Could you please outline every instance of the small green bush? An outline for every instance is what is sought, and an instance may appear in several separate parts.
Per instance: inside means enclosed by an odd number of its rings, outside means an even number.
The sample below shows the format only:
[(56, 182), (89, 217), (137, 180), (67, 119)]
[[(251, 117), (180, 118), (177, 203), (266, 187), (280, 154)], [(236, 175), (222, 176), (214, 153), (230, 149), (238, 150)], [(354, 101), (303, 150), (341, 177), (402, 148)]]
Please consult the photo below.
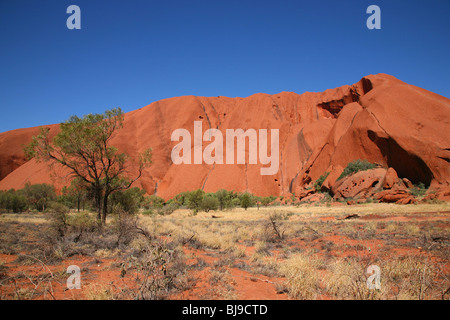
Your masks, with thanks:
[(219, 201), (214, 194), (207, 194), (203, 199), (201, 205), (201, 209), (206, 212), (208, 212), (211, 210), (216, 210), (218, 209), (220, 204)]
[(203, 190), (199, 189), (189, 193), (188, 197), (187, 195), (188, 202), (187, 200), (188, 208), (194, 211), (194, 213), (197, 213), (201, 208), (201, 206), (205, 193)]
[(157, 209), (157, 213), (160, 215), (169, 215), (171, 214), (181, 206), (175, 201), (170, 201), (160, 208)]
[(29, 206), (27, 199), (21, 192), (12, 189), (8, 191), (0, 191), (0, 209), (4, 209), (7, 212), (11, 212), (18, 213), (23, 212), (27, 210)]
[(331, 172), (326, 172), (318, 178), (314, 184), (314, 189), (318, 192), (320, 191), (323, 184), (325, 180), (328, 176), (330, 173)]
[(125, 212), (129, 214), (133, 214), (137, 213), (144, 199), (145, 190), (143, 190), (137, 187), (136, 187), (122, 191), (116, 192), (111, 196), (111, 209), (119, 205)]
[(420, 182), (419, 184), (414, 185), (414, 187), (410, 188), (409, 189), (412, 195), (413, 195), (416, 197), (420, 197), (424, 196), (427, 191), (427, 188), (424, 183)]
[(369, 162), (366, 160), (362, 160), (358, 159), (349, 163), (337, 180), (340, 180), (345, 177), (360, 171), (363, 171), (373, 169), (377, 167), (377, 165)]
[(243, 193), (240, 197), (240, 203), (241, 207), (247, 210), (247, 208), (255, 205), (256, 203), (256, 202), (252, 194), (245, 192), (247, 193)]
[(260, 202), (261, 200), (261, 204), (265, 207), (269, 206), (275, 199), (276, 201), (276, 197), (274, 196), (269, 196), (267, 197), (261, 197)]
[(148, 209), (155, 208), (161, 208), (164, 206), (165, 202), (166, 201), (162, 198), (158, 196), (154, 195), (152, 195), (144, 197), (143, 203), (143, 207), (148, 210)]

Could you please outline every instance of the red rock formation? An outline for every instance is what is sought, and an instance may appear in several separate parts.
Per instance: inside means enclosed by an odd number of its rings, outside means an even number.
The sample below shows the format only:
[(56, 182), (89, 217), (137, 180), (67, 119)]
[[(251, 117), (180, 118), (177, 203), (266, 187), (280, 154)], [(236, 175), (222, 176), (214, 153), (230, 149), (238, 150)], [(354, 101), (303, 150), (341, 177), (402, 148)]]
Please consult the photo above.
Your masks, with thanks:
[[(352, 86), (348, 85), (318, 93), (307, 92), (300, 95), (288, 91), (275, 95), (257, 94), (245, 98), (207, 97), (185, 96), (158, 101), (138, 110), (126, 114), (124, 127), (112, 141), (113, 145), (133, 156), (149, 147), (153, 147), (153, 163), (136, 185), (167, 199), (183, 191), (201, 188), (209, 192), (223, 188), (238, 191), (248, 191), (261, 196), (298, 194), (327, 171), (331, 172), (324, 184), (324, 188), (332, 189), (338, 176), (350, 161), (357, 159), (366, 159), (387, 168), (392, 167), (400, 178), (406, 178), (414, 183), (423, 182), (438, 190), (450, 186), (450, 100), (428, 91), (405, 83), (389, 75), (379, 74), (367, 76)], [(272, 176), (260, 176), (261, 164), (174, 165), (171, 160), (171, 150), (178, 142), (171, 142), (171, 133), (177, 128), (185, 128), (193, 135), (193, 122), (199, 120), (203, 122), (203, 132), (209, 128), (217, 128), (224, 133), (226, 129), (280, 129), (280, 165), (278, 173)], [(27, 180), (32, 183), (49, 182), (62, 185), (67, 182), (51, 179), (47, 164), (24, 159), (21, 145), (29, 142), (32, 136), (38, 133), (37, 127), (0, 133), (0, 189), (21, 188)], [(57, 126), (51, 126), (56, 133)]]
[(374, 194), (374, 190), (380, 189), (383, 185), (385, 178), (387, 170), (383, 168), (370, 169), (372, 170), (361, 171), (337, 181), (332, 189), (335, 199), (344, 198), (365, 198)]
[(398, 180), (399, 179), (397, 174), (395, 170), (393, 168), (389, 168), (386, 173), (384, 180), (383, 188), (388, 189), (392, 188), (394, 185)]

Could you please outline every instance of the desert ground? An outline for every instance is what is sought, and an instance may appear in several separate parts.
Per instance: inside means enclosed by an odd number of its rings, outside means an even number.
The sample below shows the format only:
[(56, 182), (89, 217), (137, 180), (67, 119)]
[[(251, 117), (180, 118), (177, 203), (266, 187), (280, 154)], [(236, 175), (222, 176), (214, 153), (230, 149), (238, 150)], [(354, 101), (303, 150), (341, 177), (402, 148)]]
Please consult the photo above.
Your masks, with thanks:
[[(0, 299), (43, 299), (47, 300), (76, 299), (200, 299), (204, 300), (227, 299), (257, 300), (298, 299), (413, 299), (438, 300), (450, 298), (449, 246), (450, 242), (450, 205), (446, 203), (403, 205), (380, 203), (366, 203), (353, 205), (305, 204), (298, 206), (279, 206), (193, 213), (190, 209), (179, 209), (169, 215), (146, 215), (142, 213), (124, 220), (109, 215), (107, 225), (100, 230), (92, 227), (93, 213), (71, 212), (74, 223), (60, 235), (55, 230), (55, 220), (42, 213), (0, 214)], [(67, 268), (73, 264), (80, 268), (81, 289), (67, 289)], [(380, 268), (380, 288), (369, 289), (367, 282), (370, 276), (366, 269), (373, 264)]]

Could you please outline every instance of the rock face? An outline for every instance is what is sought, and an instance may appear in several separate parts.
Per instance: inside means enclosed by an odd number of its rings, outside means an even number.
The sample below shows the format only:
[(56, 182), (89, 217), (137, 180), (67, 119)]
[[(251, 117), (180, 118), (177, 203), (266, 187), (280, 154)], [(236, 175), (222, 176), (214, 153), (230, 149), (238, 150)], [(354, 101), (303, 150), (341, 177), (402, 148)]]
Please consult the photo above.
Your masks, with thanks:
[[(149, 147), (153, 148), (153, 164), (136, 184), (151, 194), (156, 194), (167, 199), (183, 191), (201, 188), (207, 192), (223, 189), (251, 192), (261, 196), (299, 194), (326, 172), (331, 172), (322, 186), (328, 190), (336, 189), (336, 179), (349, 162), (358, 159), (365, 159), (384, 168), (393, 168), (398, 178), (391, 174), (383, 182), (389, 188), (395, 180), (404, 178), (415, 184), (422, 182), (438, 191), (450, 187), (450, 100), (444, 97), (406, 83), (386, 74), (378, 74), (365, 77), (355, 84), (327, 90), (321, 93), (302, 93), (283, 92), (275, 95), (256, 94), (246, 98), (209, 97), (186, 96), (162, 100), (126, 114), (124, 126), (112, 141), (113, 145), (133, 156)], [(171, 134), (175, 129), (184, 128), (194, 137), (194, 121), (202, 121), (203, 134), (208, 128), (217, 128), (225, 135), (226, 129), (279, 129), (279, 147), (280, 166), (276, 175), (264, 176), (260, 174), (262, 163), (248, 164), (172, 164), (171, 150), (179, 141), (171, 141)], [(47, 164), (25, 160), (21, 146), (30, 142), (32, 136), (38, 134), (38, 128), (29, 128), (0, 133), (0, 189), (21, 188), (28, 181), (32, 183), (50, 182), (60, 186), (68, 182), (52, 178)], [(361, 175), (360, 191), (348, 189), (356, 195), (366, 192), (366, 173)], [(371, 178), (373, 183), (382, 175), (381, 170)], [(57, 132), (58, 126), (51, 126), (53, 135)], [(447, 192), (442, 192), (443, 197), (447, 197)], [(203, 149), (209, 144), (204, 141)]]

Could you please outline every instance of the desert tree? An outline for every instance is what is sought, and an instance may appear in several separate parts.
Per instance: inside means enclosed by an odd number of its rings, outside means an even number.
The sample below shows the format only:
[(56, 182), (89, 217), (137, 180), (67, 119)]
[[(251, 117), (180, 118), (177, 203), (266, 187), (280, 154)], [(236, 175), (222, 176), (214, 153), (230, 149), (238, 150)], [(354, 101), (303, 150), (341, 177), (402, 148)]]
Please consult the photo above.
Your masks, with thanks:
[(79, 177), (75, 177), (71, 182), (70, 186), (63, 187), (62, 192), (64, 198), (70, 202), (70, 206), (76, 206), (78, 212), (80, 212), (81, 206), (82, 204), (84, 212), (85, 203), (89, 193), (89, 189), (90, 185), (86, 184), (86, 182)]
[[(39, 161), (48, 162), (52, 165), (56, 163), (68, 168), (73, 176), (78, 178), (85, 182), (93, 193), (97, 210), (97, 216), (99, 223), (105, 224), (108, 210), (108, 199), (112, 193), (130, 188), (133, 183), (141, 177), (143, 170), (151, 164), (151, 148), (138, 155), (138, 159), (132, 159), (128, 154), (121, 152), (115, 147), (111, 145), (111, 140), (119, 129), (123, 128), (124, 112), (119, 108), (114, 108), (102, 114), (89, 114), (82, 117), (72, 116), (65, 122), (60, 124), (60, 132), (50, 140), (49, 128), (41, 128), (39, 135), (33, 137), (31, 143), (25, 147), (25, 153), (30, 158), (35, 158)], [(132, 174), (129, 169), (133, 160), (137, 163), (137, 170)]]
[(247, 208), (252, 206), (255, 205), (256, 202), (252, 194), (246, 192), (240, 195), (240, 203), (241, 207), (247, 210)]
[(44, 211), (47, 207), (48, 203), (56, 199), (56, 194), (54, 185), (44, 184), (46, 183), (40, 184), (35, 184), (31, 185), (28, 181), (25, 186), (22, 192), (25, 196), (30, 204), (36, 209), (40, 211)]

